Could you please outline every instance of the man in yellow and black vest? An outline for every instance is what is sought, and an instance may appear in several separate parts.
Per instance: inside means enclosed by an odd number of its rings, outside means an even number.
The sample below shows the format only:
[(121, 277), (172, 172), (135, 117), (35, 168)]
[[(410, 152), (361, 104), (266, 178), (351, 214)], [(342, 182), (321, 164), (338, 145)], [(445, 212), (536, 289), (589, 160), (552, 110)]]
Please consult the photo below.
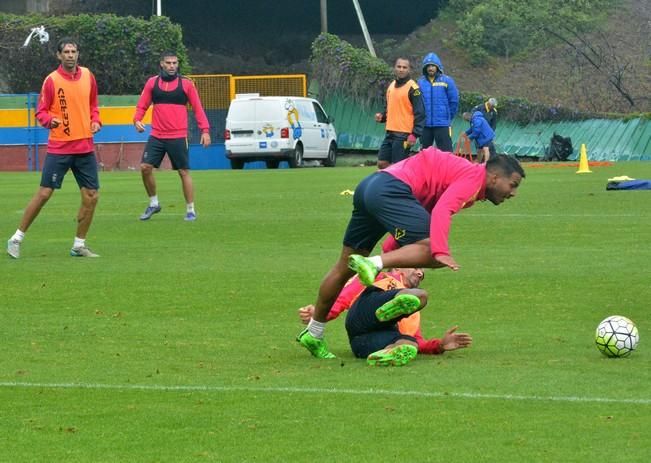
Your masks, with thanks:
[(18, 228), (7, 244), (7, 252), (10, 257), (17, 259), (20, 255), (20, 246), (28, 229), (52, 195), (55, 189), (60, 189), (65, 175), (71, 169), (80, 189), (81, 203), (77, 218), (76, 234), (69, 254), (74, 257), (99, 257), (86, 246), (86, 236), (91, 224), (98, 199), (99, 182), (98, 175), (98, 167), (95, 155), (93, 137), (101, 128), (98, 105), (98, 92), (95, 77), (89, 69), (78, 65), (79, 53), (79, 45), (75, 39), (63, 38), (57, 44), (57, 57), (61, 64), (58, 68), (47, 76), (42, 87), (36, 112), (36, 118), (41, 126), (49, 130), (47, 153), (43, 164), (40, 187), (27, 205)]
[(396, 79), (391, 82), (386, 93), (386, 110), (382, 113), (377, 113), (374, 118), (378, 122), (386, 122), (386, 135), (381, 145), (378, 155), (378, 168), (383, 169), (408, 157), (410, 148), (422, 134), (425, 118), (425, 111), (420, 90), (415, 81), (410, 78), (411, 65), (408, 59), (400, 57), (395, 61), (394, 68)]

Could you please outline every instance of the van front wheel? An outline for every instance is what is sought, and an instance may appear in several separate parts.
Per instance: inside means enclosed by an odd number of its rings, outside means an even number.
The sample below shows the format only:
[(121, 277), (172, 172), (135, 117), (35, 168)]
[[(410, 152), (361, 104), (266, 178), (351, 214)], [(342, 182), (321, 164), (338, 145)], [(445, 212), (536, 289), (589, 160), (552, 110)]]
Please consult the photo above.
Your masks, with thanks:
[(335, 167), (336, 163), (336, 146), (333, 144), (331, 144), (328, 151), (328, 155), (326, 160), (324, 161), (324, 165), (327, 167)]
[(303, 163), (303, 148), (301, 144), (300, 143), (296, 145), (293, 156), (288, 160), (288, 161), (290, 168), (295, 168), (302, 167)]
[(243, 169), (244, 165), (244, 161), (240, 159), (232, 159), (230, 160), (231, 168), (232, 169), (236, 170)]

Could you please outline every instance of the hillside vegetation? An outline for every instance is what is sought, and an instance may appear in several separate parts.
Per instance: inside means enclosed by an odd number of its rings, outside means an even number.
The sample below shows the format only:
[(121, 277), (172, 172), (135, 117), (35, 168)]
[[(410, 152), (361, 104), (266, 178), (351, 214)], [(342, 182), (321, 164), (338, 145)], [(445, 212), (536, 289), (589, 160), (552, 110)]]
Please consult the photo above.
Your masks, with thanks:
[[(614, 4), (602, 22), (594, 23), (588, 32), (569, 28), (561, 22), (544, 33), (537, 34), (534, 41), (514, 54), (488, 55), (478, 60), (475, 53), (461, 47), (459, 37), (467, 32), (458, 27), (469, 23), (448, 11), (399, 42), (379, 47), (382, 57), (389, 61), (398, 55), (406, 55), (414, 60), (415, 74), (419, 74), (421, 58), (428, 52), (434, 51), (441, 57), (446, 73), (452, 76), (462, 91), (472, 91), (494, 96), (525, 97), (530, 100), (593, 112), (635, 113), (651, 111), (651, 3), (647, 0), (623, 0)], [(497, 41), (497, 36), (490, 37)]]

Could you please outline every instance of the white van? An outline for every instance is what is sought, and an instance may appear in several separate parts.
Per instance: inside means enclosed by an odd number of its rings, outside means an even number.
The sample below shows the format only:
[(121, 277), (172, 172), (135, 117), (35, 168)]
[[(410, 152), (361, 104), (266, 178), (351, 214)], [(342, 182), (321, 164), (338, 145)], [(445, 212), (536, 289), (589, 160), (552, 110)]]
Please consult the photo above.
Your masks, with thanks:
[(301, 167), (306, 160), (321, 160), (325, 166), (334, 167), (336, 162), (336, 132), (331, 120), (326, 114), (319, 102), (311, 98), (297, 97), (262, 97), (257, 94), (240, 94), (230, 103), (225, 128), (225, 146), (226, 156), (230, 161), (232, 169), (242, 169), (246, 161), (265, 161), (268, 168), (277, 168), (280, 162), (286, 160), (291, 168)]

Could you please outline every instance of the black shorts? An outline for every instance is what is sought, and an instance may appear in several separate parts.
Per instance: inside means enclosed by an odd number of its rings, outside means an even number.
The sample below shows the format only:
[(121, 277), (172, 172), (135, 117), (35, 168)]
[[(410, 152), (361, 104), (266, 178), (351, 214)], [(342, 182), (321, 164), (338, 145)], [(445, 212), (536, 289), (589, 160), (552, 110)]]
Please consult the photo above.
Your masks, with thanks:
[(397, 132), (387, 132), (385, 138), (382, 143), (379, 150), (378, 157), (378, 161), (387, 161), (392, 164), (396, 163), (409, 157), (409, 148), (405, 146), (405, 143), (409, 134)]
[(40, 186), (55, 189), (60, 189), (67, 171), (71, 169), (79, 187), (93, 190), (99, 190), (98, 167), (95, 154), (91, 152), (92, 153), (69, 155), (63, 155), (47, 153), (43, 166)]
[(421, 149), (431, 146), (435, 143), (437, 148), (442, 151), (453, 152), (453, 145), (451, 140), (449, 127), (425, 127), (420, 138), (421, 144)]
[(397, 323), (402, 317), (384, 322), (379, 321), (375, 315), (375, 310), (395, 297), (400, 289), (384, 291), (378, 288), (371, 286), (364, 291), (348, 311), (345, 324), (352, 351), (356, 357), (365, 358), (372, 353), (382, 349), (400, 339), (404, 339), (416, 342), (415, 338), (400, 333)]
[(387, 233), (391, 234), (401, 246), (414, 243), (428, 238), (430, 233), (430, 215), (413, 195), (409, 186), (390, 174), (381, 171), (374, 173), (367, 177), (356, 187), (353, 200), (353, 212), (344, 236), (343, 244), (356, 250), (366, 250), (370, 252), (381, 238)]
[(496, 154), (496, 150), (493, 141), (491, 141), (479, 147), (479, 149), (483, 149), (484, 147), (488, 147), (490, 156), (495, 156)]
[(149, 164), (157, 168), (159, 167), (165, 155), (168, 155), (174, 170), (182, 169), (189, 170), (189, 159), (187, 138), (161, 139), (150, 136), (147, 142), (142, 158), (141, 163), (145, 164)]

